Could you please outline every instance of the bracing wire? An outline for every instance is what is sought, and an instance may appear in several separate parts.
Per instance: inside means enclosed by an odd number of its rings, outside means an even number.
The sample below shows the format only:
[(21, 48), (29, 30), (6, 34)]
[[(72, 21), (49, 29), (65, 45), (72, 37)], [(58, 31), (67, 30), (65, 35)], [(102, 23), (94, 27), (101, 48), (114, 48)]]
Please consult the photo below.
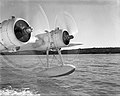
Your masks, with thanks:
[(58, 59), (54, 53), (52, 59), (51, 63), (52, 63), (54, 59), (58, 61), (59, 65), (61, 63)]
[(39, 55), (38, 56), (38, 62), (41, 63), (45, 68), (45, 65), (41, 59)]

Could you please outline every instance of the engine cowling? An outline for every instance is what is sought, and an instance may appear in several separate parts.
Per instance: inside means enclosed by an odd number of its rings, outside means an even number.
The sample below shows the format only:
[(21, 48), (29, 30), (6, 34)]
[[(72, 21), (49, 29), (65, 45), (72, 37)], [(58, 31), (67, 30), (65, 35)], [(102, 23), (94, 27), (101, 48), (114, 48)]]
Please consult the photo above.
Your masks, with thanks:
[(16, 48), (14, 47), (22, 46), (22, 45), (27, 43), (29, 40), (31, 36), (32, 29), (26, 20), (22, 19), (23, 18), (18, 18), (12, 17), (11, 19), (5, 20), (1, 23), (0, 30), (0, 50), (9, 49)]
[(51, 34), (51, 44), (50, 48), (54, 49), (55, 48), (62, 48), (60, 47), (65, 46), (69, 44), (65, 44), (64, 41), (64, 30), (62, 33), (62, 30), (55, 30), (54, 32), (50, 32)]
[(52, 33), (51, 31), (52, 36), (51, 34), (51, 39), (53, 43), (51, 47), (51, 48), (55, 49), (53, 48), (58, 48), (67, 47), (65, 46), (69, 45), (70, 41), (70, 39), (72, 39), (75, 37), (73, 35), (69, 35), (68, 31), (64, 30), (56, 29), (55, 32)]
[(62, 30), (58, 28), (59, 29), (52, 30), (51, 32), (43, 33), (45, 34), (40, 34), (36, 36), (38, 39), (37, 41), (36, 39), (36, 41), (33, 48), (35, 48), (37, 51), (37, 49), (42, 50), (53, 49), (53, 50), (57, 48), (59, 49), (60, 48), (68, 46), (70, 42), (71, 41), (69, 40), (74, 38), (73, 35), (69, 35), (69, 34), (66, 30)]

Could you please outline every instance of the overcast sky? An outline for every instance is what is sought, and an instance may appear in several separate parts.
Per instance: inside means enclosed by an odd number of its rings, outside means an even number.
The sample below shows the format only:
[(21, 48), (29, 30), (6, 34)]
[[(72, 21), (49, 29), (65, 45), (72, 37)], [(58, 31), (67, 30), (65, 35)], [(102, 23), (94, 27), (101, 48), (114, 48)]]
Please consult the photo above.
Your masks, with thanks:
[[(78, 31), (79, 31), (75, 36), (75, 40), (74, 38), (73, 42), (79, 42), (85, 44), (81, 46), (82, 48), (91, 47), (120, 47), (120, 11), (119, 0), (1, 0), (0, 3), (0, 22), (1, 22), (6, 19), (10, 18), (11, 15), (15, 15), (16, 17), (27, 18), (27, 20), (34, 28), (35, 26), (37, 31), (40, 27), (41, 28), (40, 31), (42, 31), (45, 29), (47, 29), (47, 25), (45, 19), (41, 14), (39, 5), (41, 5), (45, 12), (46, 12), (50, 25), (51, 29), (54, 29), (54, 21), (56, 14), (60, 13), (58, 12), (66, 11), (70, 13), (74, 18), (78, 27)], [(36, 19), (32, 17), (36, 16)], [(32, 21), (32, 25), (31, 23)]]

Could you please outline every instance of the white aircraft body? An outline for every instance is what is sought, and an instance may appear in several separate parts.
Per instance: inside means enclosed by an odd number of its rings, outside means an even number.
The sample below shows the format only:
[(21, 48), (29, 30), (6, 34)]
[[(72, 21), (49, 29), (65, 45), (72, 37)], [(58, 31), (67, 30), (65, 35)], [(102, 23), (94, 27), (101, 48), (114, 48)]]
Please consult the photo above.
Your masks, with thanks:
[(17, 51), (16, 49), (20, 46), (22, 46), (22, 45), (27, 43), (31, 37), (32, 28), (30, 27), (27, 21), (21, 18), (15, 18), (13, 15), (12, 18), (7, 20), (5, 20), (1, 23), (0, 24), (0, 51), (6, 51), (4, 50), (12, 52)]
[[(70, 14), (66, 12), (62, 12), (64, 13), (61, 13), (56, 16), (55, 25), (55, 29), (50, 31), (45, 31), (45, 33), (41, 34), (38, 31), (38, 34), (34, 35), (36, 36), (32, 35), (34, 32), (34, 28), (32, 29), (28, 22), (24, 19), (20, 18), (15, 18), (13, 15), (11, 19), (5, 20), (4, 21), (0, 23), (0, 49), (1, 53), (3, 51), (14, 52), (26, 50), (39, 50), (41, 51), (46, 50), (47, 57), (47, 71), (46, 69), (40, 72), (40, 76), (55, 77), (64, 76), (69, 74), (75, 71), (75, 66), (71, 65), (67, 65), (63, 63), (63, 59), (62, 58), (60, 49), (64, 47), (69, 47), (78, 45), (82, 45), (80, 44), (78, 44), (70, 43), (70, 40), (74, 38), (73, 34), (72, 33), (76, 32), (76, 34), (78, 30), (77, 29), (76, 24), (74, 20)], [(50, 50), (53, 51), (55, 50), (58, 51), (61, 63), (61, 66), (56, 67), (52, 68), (50, 68), (49, 63), (49, 52)], [(46, 14), (43, 11), (44, 15)]]

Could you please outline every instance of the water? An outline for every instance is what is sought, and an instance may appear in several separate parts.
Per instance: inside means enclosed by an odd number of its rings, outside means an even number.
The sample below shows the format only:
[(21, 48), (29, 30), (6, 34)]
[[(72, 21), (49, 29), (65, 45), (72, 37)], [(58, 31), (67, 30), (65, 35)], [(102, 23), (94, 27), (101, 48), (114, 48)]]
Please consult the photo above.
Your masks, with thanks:
[[(18, 55), (0, 56), (0, 96), (49, 96), (53, 95), (58, 96), (105, 96), (120, 96), (120, 54), (80, 54), (76, 55), (63, 55), (64, 60), (65, 64), (72, 64), (76, 67), (76, 71), (70, 75), (64, 77), (54, 78), (47, 78), (39, 77), (37, 74), (46, 67), (46, 61), (45, 56), (41, 56), (39, 57), (35, 55)], [(51, 56), (50, 57), (50, 62), (52, 66), (56, 66), (58, 61)]]

